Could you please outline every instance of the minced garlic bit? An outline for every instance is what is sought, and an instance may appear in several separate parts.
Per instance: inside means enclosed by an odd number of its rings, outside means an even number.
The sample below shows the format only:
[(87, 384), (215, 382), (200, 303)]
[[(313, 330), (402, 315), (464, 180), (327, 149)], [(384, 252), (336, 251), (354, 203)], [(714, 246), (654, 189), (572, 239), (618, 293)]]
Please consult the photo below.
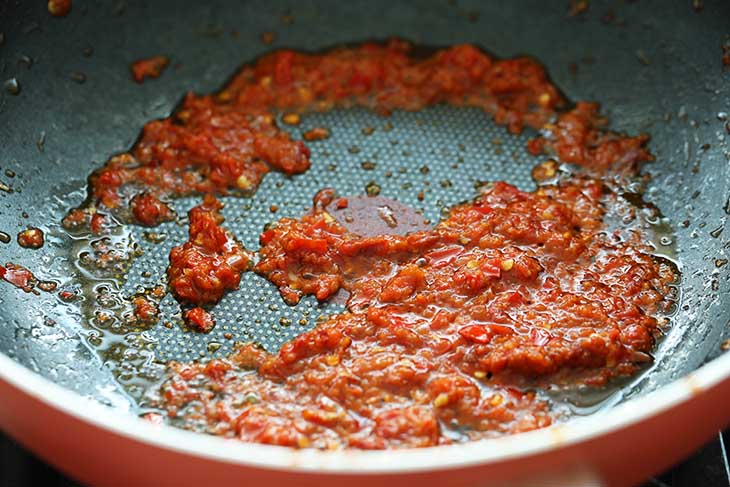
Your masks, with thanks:
[(246, 190), (246, 189), (250, 189), (252, 187), (252, 183), (251, 182), (246, 176), (242, 174), (237, 178), (236, 183), (238, 188)]
[(285, 124), (295, 126), (300, 124), (301, 120), (301, 116), (297, 113), (287, 113), (282, 116), (282, 120)]
[(434, 407), (441, 407), (446, 406), (449, 402), (449, 398), (448, 394), (444, 393), (440, 393), (434, 400), (433, 403)]

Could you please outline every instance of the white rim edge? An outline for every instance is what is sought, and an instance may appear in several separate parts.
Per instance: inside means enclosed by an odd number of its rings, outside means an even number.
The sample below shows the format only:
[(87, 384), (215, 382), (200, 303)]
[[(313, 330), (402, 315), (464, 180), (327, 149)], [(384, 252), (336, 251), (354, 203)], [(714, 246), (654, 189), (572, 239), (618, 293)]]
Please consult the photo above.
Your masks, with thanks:
[(487, 464), (522, 456), (534, 455), (550, 449), (572, 445), (618, 430), (686, 402), (696, 395), (730, 378), (730, 353), (717, 358), (693, 372), (647, 395), (616, 406), (602, 414), (578, 419), (548, 428), (500, 438), (453, 445), (419, 449), (378, 451), (347, 450), (331, 452), (307, 449), (299, 450), (267, 445), (251, 444), (186, 431), (171, 427), (155, 425), (139, 418), (118, 412), (60, 386), (18, 364), (0, 352), (0, 379), (47, 405), (79, 420), (115, 434), (164, 449), (223, 462), (270, 469), (359, 474), (419, 472)]

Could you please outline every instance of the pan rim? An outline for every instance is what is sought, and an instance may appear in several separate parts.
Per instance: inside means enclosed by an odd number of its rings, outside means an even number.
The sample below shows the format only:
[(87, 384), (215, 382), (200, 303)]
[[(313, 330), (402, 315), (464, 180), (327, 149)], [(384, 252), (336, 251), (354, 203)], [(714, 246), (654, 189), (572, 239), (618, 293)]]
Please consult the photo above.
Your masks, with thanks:
[(512, 459), (533, 456), (552, 450), (565, 448), (596, 439), (638, 423), (683, 404), (730, 378), (730, 353), (722, 355), (688, 374), (648, 394), (616, 406), (605, 412), (537, 430), (498, 438), (481, 440), (460, 444), (411, 449), (374, 451), (358, 450), (324, 451), (309, 449), (298, 450), (285, 447), (241, 442), (187, 431), (169, 426), (154, 425), (140, 418), (112, 409), (61, 386), (20, 365), (0, 352), (0, 380), (25, 393), (37, 401), (87, 424), (128, 439), (173, 452), (229, 464), (304, 473), (374, 474), (383, 473), (414, 473), (494, 464)]

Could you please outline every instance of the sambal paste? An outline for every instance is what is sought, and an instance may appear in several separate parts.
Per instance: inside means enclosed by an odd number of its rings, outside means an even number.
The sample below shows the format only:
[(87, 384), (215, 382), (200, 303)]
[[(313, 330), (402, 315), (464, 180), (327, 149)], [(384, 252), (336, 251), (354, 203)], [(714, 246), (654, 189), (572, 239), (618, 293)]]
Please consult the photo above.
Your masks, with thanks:
[[(368, 43), (312, 55), (283, 49), (246, 66), (216, 95), (187, 95), (180, 108), (167, 119), (148, 122), (132, 151), (114, 157), (91, 177), (91, 207), (68, 214), (65, 226), (87, 225), (97, 208), (126, 212), (138, 224), (153, 226), (172, 217), (172, 211), (163, 201), (169, 197), (202, 193), (206, 199), (190, 212), (189, 241), (172, 249), (167, 275), (172, 293), (183, 303), (187, 324), (205, 333), (216, 324), (209, 310), (226, 292), (237, 288), (242, 272), (251, 269), (277, 286), (285, 302), (295, 304), (306, 294), (324, 302), (341, 291), (348, 294), (347, 311), (325, 320), (271, 354), (251, 345), (239, 346), (230, 357), (202, 363), (170, 363), (170, 378), (163, 384), (156, 404), (177, 425), (241, 440), (297, 447), (374, 449), (429, 446), (531, 430), (552, 424), (557, 415), (542, 390), (563, 383), (600, 387), (615, 378), (629, 376), (651, 361), (651, 352), (662, 331), (659, 315), (667, 309), (674, 270), (655, 256), (640, 229), (611, 230), (604, 219), (627, 203), (615, 192), (615, 179), (635, 173), (640, 163), (651, 160), (646, 135), (631, 136), (610, 132), (595, 103), (568, 104), (538, 62), (526, 57), (498, 61), (471, 45), (452, 46), (425, 57), (412, 55), (409, 43), (394, 39), (386, 44)], [(326, 188), (315, 196), (312, 211), (299, 218), (283, 218), (262, 232), (256, 260), (222, 227), (221, 204), (213, 194), (251, 194), (271, 169), (293, 176), (309, 169), (311, 153), (303, 141), (291, 139), (275, 122), (282, 113), (285, 125), (297, 126), (302, 112), (362, 106), (386, 115), (395, 110), (417, 110), (440, 103), (481, 108), (512, 134), (529, 127), (541, 132), (528, 145), (529, 152), (553, 158), (532, 172), (541, 185), (529, 193), (501, 181), (489, 185), (472, 202), (456, 206), (433, 229), (419, 226), (409, 233), (360, 234), (332, 216), (348, 207), (349, 201)], [(556, 180), (557, 160), (582, 167), (574, 176)], [(315, 142), (331, 135), (322, 127), (304, 137)], [(376, 196), (380, 190), (373, 182), (366, 194)]]

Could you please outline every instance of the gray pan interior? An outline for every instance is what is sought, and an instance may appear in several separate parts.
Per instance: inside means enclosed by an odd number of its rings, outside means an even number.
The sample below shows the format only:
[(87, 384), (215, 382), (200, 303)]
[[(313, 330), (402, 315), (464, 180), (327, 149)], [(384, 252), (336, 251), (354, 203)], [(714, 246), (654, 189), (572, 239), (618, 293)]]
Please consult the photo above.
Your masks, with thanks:
[[(0, 178), (13, 192), (0, 192), (0, 230), (13, 234), (29, 226), (41, 226), (49, 235), (47, 246), (37, 252), (19, 248), (15, 242), (0, 245), (0, 261), (20, 263), (69, 289), (77, 287), (84, 270), (76, 266), (74, 256), (90, 242), (63, 234), (57, 224), (65, 211), (85, 199), (85, 177), (111, 155), (129, 148), (145, 121), (168, 115), (186, 91), (213, 92), (243, 63), (277, 46), (317, 51), (340, 43), (399, 36), (428, 46), (472, 42), (503, 58), (527, 53), (541, 60), (564, 92), (573, 100), (588, 99), (601, 102), (618, 130), (650, 132), (657, 161), (644, 169), (652, 176), (646, 197), (660, 208), (672, 232), (672, 244), (657, 249), (677, 260), (682, 271), (681, 296), (669, 333), (660, 345), (654, 365), (613, 398), (618, 401), (649, 392), (720, 354), (720, 343), (730, 335), (727, 251), (730, 231), (722, 231), (730, 210), (730, 150), (725, 112), (730, 112), (730, 70), (721, 66), (721, 46), (730, 32), (730, 3), (707, 0), (699, 13), (687, 2), (591, 2), (588, 12), (569, 18), (567, 2), (518, 1), (508, 2), (437, 1), (263, 2), (222, 1), (77, 2), (70, 16), (59, 20), (46, 14), (44, 2), (0, 2), (0, 74), (2, 79), (18, 78), (20, 94), (0, 93)], [(425, 217), (437, 221), (441, 208), (470, 198), (478, 181), (503, 179), (530, 190), (529, 169), (536, 161), (523, 150), (529, 134), (513, 138), (477, 110), (436, 107), (414, 114), (398, 113), (386, 119), (362, 109), (307, 116), (298, 131), (321, 124), (332, 129), (330, 140), (312, 143), (313, 169), (293, 179), (270, 173), (253, 199), (225, 198), (227, 225), (249, 248), (256, 249), (258, 234), (266, 222), (303, 213), (317, 189), (332, 185), (343, 194), (360, 194), (371, 180), (380, 184), (382, 194), (423, 210)], [(165, 359), (191, 360), (226, 354), (236, 340), (257, 340), (271, 351), (338, 307), (306, 299), (297, 308), (286, 307), (273, 287), (254, 274), (246, 274), (238, 291), (229, 294), (215, 309), (219, 324), (210, 336), (186, 332), (179, 324), (179, 307), (169, 296), (162, 302), (162, 323), (145, 330), (116, 329), (89, 319), (95, 306), (93, 292), (72, 306), (62, 303), (55, 294), (30, 295), (0, 282), (0, 351), (38, 373), (82, 394), (133, 412), (144, 387), (159, 377)], [(161, 281), (170, 247), (186, 239), (184, 222), (166, 224), (156, 231), (167, 238), (152, 244), (137, 227), (115, 237), (122, 246), (135, 244), (144, 251), (121, 276), (100, 276), (83, 286), (120, 286), (127, 296)], [(173, 66), (159, 79), (138, 86), (130, 80), (129, 62), (156, 54), (170, 55)], [(258, 39), (265, 30), (277, 33), (271, 47)], [(180, 215), (195, 202), (195, 198), (175, 202)], [(370, 137), (361, 132), (367, 125), (377, 129)], [(375, 162), (375, 170), (362, 169), (363, 161)], [(281, 209), (274, 215), (268, 208), (274, 203)], [(110, 303), (118, 314), (124, 303)], [(415, 198), (420, 189), (426, 194), (422, 202)]]

